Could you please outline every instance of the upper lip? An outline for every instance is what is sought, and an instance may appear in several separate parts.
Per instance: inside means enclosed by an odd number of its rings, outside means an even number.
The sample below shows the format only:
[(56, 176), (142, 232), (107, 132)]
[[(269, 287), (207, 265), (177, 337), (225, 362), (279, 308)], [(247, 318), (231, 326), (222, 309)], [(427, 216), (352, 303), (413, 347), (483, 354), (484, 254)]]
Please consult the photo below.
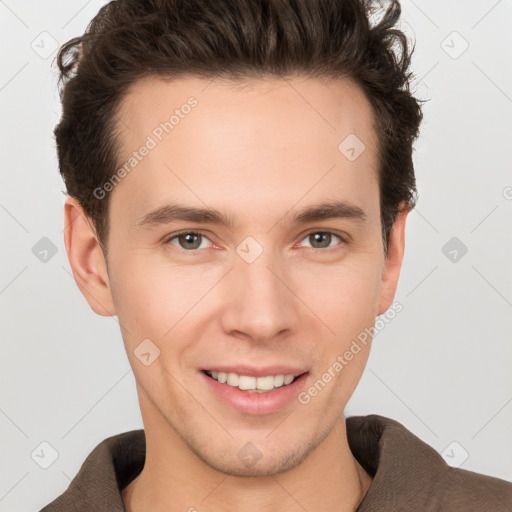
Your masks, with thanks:
[(293, 374), (294, 376), (298, 376), (308, 371), (303, 368), (280, 365), (276, 365), (257, 368), (245, 365), (227, 366), (209, 366), (208, 368), (204, 368), (203, 371), (212, 372), (237, 373), (235, 374), (256, 377), (261, 377), (275, 375), (288, 375)]

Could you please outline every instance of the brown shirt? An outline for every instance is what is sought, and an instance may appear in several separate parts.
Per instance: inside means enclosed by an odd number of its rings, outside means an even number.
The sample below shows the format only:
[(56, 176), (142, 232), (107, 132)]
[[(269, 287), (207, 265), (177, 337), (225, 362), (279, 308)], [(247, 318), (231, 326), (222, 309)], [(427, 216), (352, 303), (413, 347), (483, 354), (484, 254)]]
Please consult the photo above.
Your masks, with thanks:
[[(436, 451), (394, 420), (377, 415), (349, 417), (346, 421), (349, 446), (356, 459), (374, 479), (356, 512), (409, 512), (413, 511), (446, 512), (512, 512), (512, 482), (448, 466), (444, 460)], [(121, 492), (142, 470), (145, 458), (145, 439), (144, 430), (135, 430), (107, 438), (96, 447), (87, 458), (65, 492), (39, 512), (125, 512)]]

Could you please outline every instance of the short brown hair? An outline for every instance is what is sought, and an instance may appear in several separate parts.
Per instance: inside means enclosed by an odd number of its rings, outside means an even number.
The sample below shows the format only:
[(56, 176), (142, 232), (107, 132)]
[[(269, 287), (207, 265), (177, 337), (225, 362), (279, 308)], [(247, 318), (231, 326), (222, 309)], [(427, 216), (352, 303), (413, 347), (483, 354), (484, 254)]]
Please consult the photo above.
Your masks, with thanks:
[(380, 202), (384, 247), (386, 252), (393, 223), (404, 201), (413, 209), (417, 200), (412, 151), (422, 118), (420, 103), (410, 92), (410, 61), (413, 51), (404, 33), (395, 27), (401, 12), (399, 1), (392, 1), (377, 24), (371, 25), (370, 19), (381, 7), (370, 0), (115, 0), (102, 7), (82, 36), (71, 39), (61, 47), (57, 57), (60, 74), (62, 116), (54, 131), (60, 168), (69, 195), (76, 198), (93, 221), (98, 239), (106, 256), (109, 228), (108, 213), (109, 195), (99, 200), (93, 192), (113, 176), (119, 163), (120, 142), (116, 128), (116, 112), (130, 85), (142, 77), (157, 76), (169, 78), (191, 75), (203, 78), (228, 77), (234, 80), (251, 77), (300, 75), (325, 78), (351, 78), (361, 87), (372, 107), (378, 143)]

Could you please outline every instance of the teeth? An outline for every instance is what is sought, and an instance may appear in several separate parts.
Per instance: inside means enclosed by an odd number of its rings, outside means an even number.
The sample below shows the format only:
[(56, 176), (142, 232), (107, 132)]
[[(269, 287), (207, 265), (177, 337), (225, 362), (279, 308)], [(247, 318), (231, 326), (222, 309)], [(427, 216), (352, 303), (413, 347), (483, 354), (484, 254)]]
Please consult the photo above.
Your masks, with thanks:
[(285, 376), (283, 375), (278, 375), (274, 377), (274, 386), (276, 387), (280, 387), (284, 384)]
[(289, 384), (293, 381), (294, 377), (294, 375), (288, 375), (284, 376), (284, 385), (288, 385)]
[(256, 381), (257, 381), (256, 377), (243, 376), (239, 376), (238, 379), (238, 386), (241, 390), (245, 390), (256, 389)]
[(272, 390), (275, 386), (275, 377), (271, 376), (268, 376), (264, 377), (260, 377), (256, 379), (255, 380), (255, 387), (259, 390), (266, 390), (264, 391)]
[(272, 376), (272, 375), (260, 377), (256, 377), (241, 375), (235, 373), (215, 372), (207, 372), (211, 377), (221, 383), (226, 383), (227, 385), (251, 392), (259, 392), (270, 391), (281, 386), (291, 384), (296, 376), (292, 374), (285, 375), (283, 374)]
[(239, 382), (239, 378), (237, 374), (233, 373), (227, 373), (227, 379), (226, 383), (231, 386), (236, 387), (238, 387)]

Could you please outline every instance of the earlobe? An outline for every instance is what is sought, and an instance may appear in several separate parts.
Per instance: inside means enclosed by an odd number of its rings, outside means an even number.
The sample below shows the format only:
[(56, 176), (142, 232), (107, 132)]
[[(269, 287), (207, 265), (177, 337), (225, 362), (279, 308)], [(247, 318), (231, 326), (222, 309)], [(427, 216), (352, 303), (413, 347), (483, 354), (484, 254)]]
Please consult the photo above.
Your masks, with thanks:
[(64, 242), (75, 281), (93, 311), (102, 316), (115, 316), (115, 308), (113, 303), (106, 263), (101, 246), (97, 238), (92, 221), (87, 216), (78, 201), (72, 197), (68, 197), (64, 206)]
[(384, 270), (382, 278), (382, 284), (378, 315), (383, 314), (391, 305), (394, 299), (402, 265), (405, 248), (405, 234), (406, 218), (410, 211), (410, 206), (404, 206), (396, 217), (390, 235), (388, 252), (384, 264)]

